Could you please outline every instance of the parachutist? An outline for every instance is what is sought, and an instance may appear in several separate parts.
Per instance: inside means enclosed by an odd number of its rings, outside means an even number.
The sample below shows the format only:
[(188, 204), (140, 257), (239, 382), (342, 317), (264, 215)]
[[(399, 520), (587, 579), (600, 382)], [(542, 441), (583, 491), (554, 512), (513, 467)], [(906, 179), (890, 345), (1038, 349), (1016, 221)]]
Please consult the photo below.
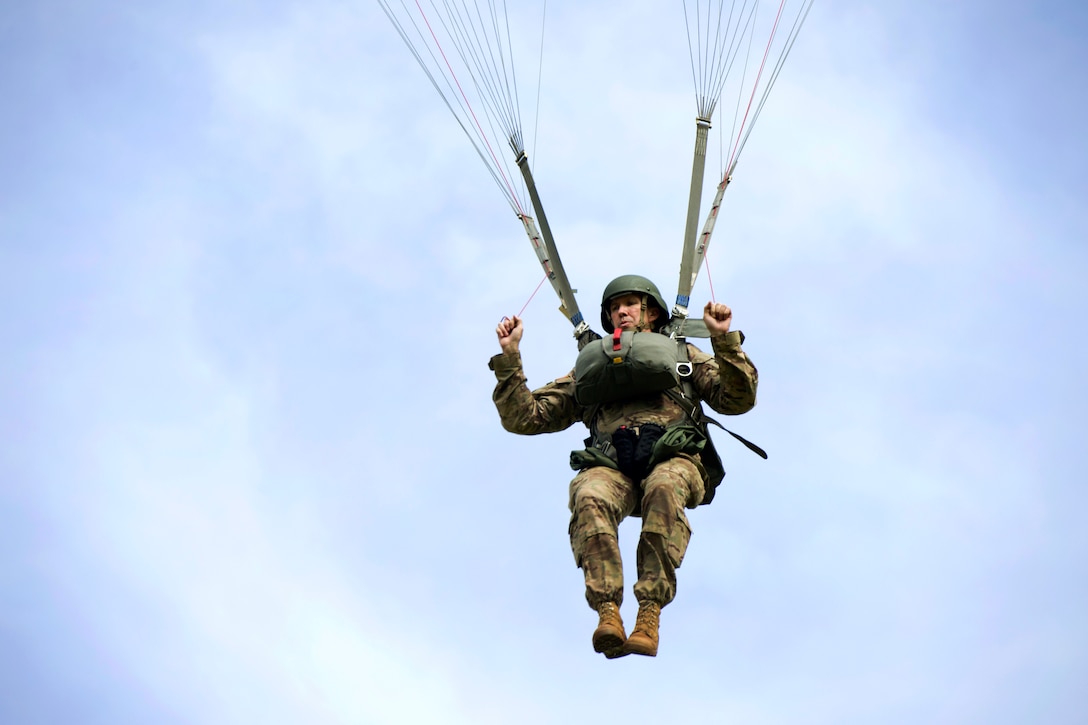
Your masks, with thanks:
[[(793, 24), (787, 22), (783, 0), (775, 13), (757, 13), (760, 2), (747, 3), (735, 14), (712, 13), (710, 3), (684, 3), (683, 9), (696, 94), (696, 133), (677, 296), (671, 321), (657, 287), (644, 277), (620, 277), (605, 289), (600, 320), (613, 337), (601, 339), (583, 318), (564, 268), (540, 198), (524, 142), (508, 22), (484, 23), (470, 33), (455, 19), (473, 14), (467, 2), (414, 7), (427, 28), (443, 26), (447, 33), (420, 35), (421, 48), (407, 29), (421, 27), (408, 4), (378, 2), (461, 127), (524, 228), (541, 268), (560, 300), (559, 310), (572, 325), (579, 352), (574, 373), (533, 392), (526, 386), (518, 347), (525, 330), (518, 316), (502, 319), (496, 328), (502, 353), (490, 361), (499, 381), (493, 396), (505, 428), (527, 434), (560, 431), (580, 419), (591, 429), (586, 450), (572, 453), (572, 466), (579, 471), (571, 485), (572, 539), (576, 561), (586, 574), (587, 598), (601, 617), (593, 647), (611, 657), (632, 652), (655, 654), (658, 615), (675, 593), (675, 573), (687, 543), (687, 522), (682, 509), (710, 502), (723, 472), (709, 437), (701, 403), (730, 416), (746, 412), (755, 404), (757, 372), (740, 347), (744, 335), (730, 330), (732, 310), (717, 303), (707, 303), (701, 321), (688, 318), (692, 289), (703, 263), (725, 194), (753, 127), (814, 1), (792, 3)], [(700, 230), (703, 181), (711, 121), (734, 67), (744, 69), (734, 94), (733, 133), (722, 149), (728, 152), (717, 191)], [(622, 583), (615, 532), (620, 519), (641, 513), (643, 523), (638, 555), (639, 581), (634, 590), (641, 606), (635, 632), (627, 639), (618, 613)], [(655, 422), (666, 430), (652, 445), (645, 437), (630, 441), (631, 475), (620, 471), (611, 435), (621, 425), (647, 430)], [(502, 130), (525, 184), (518, 189), (494, 149), (499, 147), (496, 128)], [(494, 80), (477, 86), (476, 101), (466, 96), (459, 76)], [(715, 355), (707, 355), (684, 340), (709, 334)], [(623, 310), (631, 294), (641, 297), (638, 310)], [(730, 432), (749, 448), (765, 458), (763, 450)], [(497, 20), (499, 10), (488, 0), (488, 15)], [(440, 22), (433, 25), (426, 16), (433, 10)], [(643, 474), (641, 455), (651, 451)], [(447, 42), (456, 48), (456, 54), (442, 49)], [(634, 364), (650, 361), (649, 370)], [(459, 56), (464, 64), (448, 62)]]
[[(587, 343), (579, 353), (574, 371), (531, 392), (522, 368), (519, 346), (524, 330), (520, 320), (500, 323), (496, 330), (502, 353), (491, 358), (490, 366), (498, 378), (493, 397), (505, 430), (524, 435), (561, 431), (581, 420), (591, 431), (584, 450), (571, 453), (571, 466), (578, 472), (569, 486), (570, 534), (575, 563), (583, 570), (586, 600), (600, 617), (592, 638), (594, 650), (611, 659), (629, 654), (657, 655), (660, 611), (676, 596), (676, 571), (684, 557), (691, 531), (685, 509), (709, 503), (725, 472), (708, 433), (701, 402), (726, 415), (739, 415), (754, 407), (759, 373), (741, 348), (743, 334), (731, 330), (732, 312), (725, 304), (707, 302), (703, 316), (715, 355), (706, 354), (681, 338), (668, 337), (666, 305), (656, 285), (644, 277), (629, 275), (612, 280), (602, 295), (601, 321), (608, 336)], [(618, 523), (630, 515), (643, 518), (636, 554), (638, 579), (632, 590), (640, 605), (634, 630), (627, 637), (620, 613), (623, 596), (623, 573), (618, 538)]]

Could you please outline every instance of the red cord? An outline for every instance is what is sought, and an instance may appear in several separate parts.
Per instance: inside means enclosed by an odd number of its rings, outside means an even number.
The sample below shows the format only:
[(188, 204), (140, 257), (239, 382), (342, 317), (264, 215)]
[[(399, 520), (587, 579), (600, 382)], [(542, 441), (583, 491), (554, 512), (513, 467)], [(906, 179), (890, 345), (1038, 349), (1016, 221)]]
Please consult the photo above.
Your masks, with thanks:
[(548, 276), (546, 273), (536, 288), (525, 303), (520, 311), (517, 316), (520, 318), (529, 304), (535, 296), (543, 284), (548, 278)]
[(736, 158), (737, 152), (746, 122), (764, 69), (786, 0), (782, 0), (769, 38), (753, 88), (752, 93), (743, 118), (738, 131), (737, 139), (730, 157), (726, 170), (727, 176)]
[(460, 93), (493, 160), (498, 171), (506, 185), (518, 213), (523, 213), (515, 193), (510, 182), (497, 158), (495, 153), (490, 144), (487, 135), (483, 130), (474, 111), (465, 94), (460, 83), (449, 62), (425, 14), (419, 4), (419, 0), (416, 0), (416, 5), (450, 73), (455, 82)]

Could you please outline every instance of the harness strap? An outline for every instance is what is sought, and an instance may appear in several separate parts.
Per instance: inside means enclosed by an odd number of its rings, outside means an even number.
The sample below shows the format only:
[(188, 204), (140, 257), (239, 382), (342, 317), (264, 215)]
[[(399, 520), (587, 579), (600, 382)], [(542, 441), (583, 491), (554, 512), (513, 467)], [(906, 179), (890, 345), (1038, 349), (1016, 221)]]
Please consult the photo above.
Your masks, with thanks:
[(563, 315), (569, 319), (574, 327), (574, 337), (577, 339), (590, 329), (578, 307), (573, 290), (570, 285), (558, 253), (549, 224), (541, 203), (526, 154), (522, 151), (515, 160), (521, 171), (534, 208), (540, 223), (540, 231), (538, 235), (536, 225), (532, 218), (519, 211), (519, 215), (545, 273), (561, 302), (560, 309)]
[[(683, 392), (672, 389), (664, 392), (684, 409), (688, 416), (696, 425), (700, 425), (705, 428), (707, 423), (712, 423), (733, 437), (744, 445), (750, 450), (764, 459), (768, 458), (767, 454), (762, 448), (727, 428), (714, 418), (705, 414), (699, 405), (690, 397)], [(683, 385), (691, 385), (686, 380)]]
[(767, 453), (760, 447), (736, 433), (727, 429), (715, 420), (709, 418), (707, 419), (720, 427), (727, 433), (744, 445), (750, 450), (766, 460), (768, 457)]
[[(691, 421), (706, 433), (707, 424), (712, 423), (733, 437), (750, 450), (764, 459), (768, 459), (768, 455), (762, 448), (727, 428), (714, 418), (705, 414), (700, 405), (695, 402), (694, 386), (691, 379), (692, 369), (685, 339), (677, 336), (677, 369), (679, 373), (684, 365), (687, 374), (680, 373), (680, 390), (674, 387), (663, 392), (680, 406)], [(611, 447), (611, 442), (601, 440), (597, 428), (597, 420), (602, 404), (596, 403), (590, 407), (589, 415), (591, 436), (586, 442), (587, 447), (593, 446), (603, 451)]]

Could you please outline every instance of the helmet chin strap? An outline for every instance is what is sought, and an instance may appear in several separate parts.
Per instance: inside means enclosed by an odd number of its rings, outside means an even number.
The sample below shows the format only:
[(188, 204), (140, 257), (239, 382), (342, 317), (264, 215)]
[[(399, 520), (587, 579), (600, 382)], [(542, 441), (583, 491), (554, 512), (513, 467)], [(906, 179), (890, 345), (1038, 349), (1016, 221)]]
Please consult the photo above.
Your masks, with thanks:
[(635, 329), (638, 332), (646, 331), (652, 327), (647, 321), (647, 295), (643, 294), (641, 297), (640, 317)]

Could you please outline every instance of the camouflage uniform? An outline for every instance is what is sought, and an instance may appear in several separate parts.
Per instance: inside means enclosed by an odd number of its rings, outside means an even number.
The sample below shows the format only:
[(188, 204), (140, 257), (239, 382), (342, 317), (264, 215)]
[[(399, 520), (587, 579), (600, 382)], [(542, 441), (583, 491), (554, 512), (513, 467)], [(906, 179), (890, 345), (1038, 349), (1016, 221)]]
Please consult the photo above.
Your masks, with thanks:
[[(675, 596), (675, 570), (681, 564), (691, 533), (684, 509), (697, 507), (704, 498), (705, 472), (697, 456), (679, 455), (656, 465), (641, 483), (614, 469), (599, 465), (581, 470), (570, 484), (569, 507), (572, 514), (569, 531), (576, 564), (584, 571), (587, 601), (594, 610), (604, 601), (623, 602), (622, 564), (617, 537), (618, 523), (641, 508), (642, 528), (637, 551), (638, 581), (633, 589), (637, 600), (667, 605)], [(489, 363), (498, 380), (493, 396), (503, 427), (510, 432), (527, 435), (561, 431), (580, 421), (590, 427), (591, 408), (577, 404), (573, 372), (534, 391), (528, 389), (519, 353), (495, 355)], [(713, 357), (688, 344), (689, 359), (693, 364), (692, 383), (699, 398), (720, 414), (738, 415), (754, 407), (758, 380), (757, 370), (740, 347), (744, 335), (736, 331), (712, 337)], [(626, 401), (601, 405), (597, 414), (597, 431), (610, 435), (622, 425), (635, 428), (650, 422), (666, 427), (686, 420), (683, 408), (662, 392)]]

